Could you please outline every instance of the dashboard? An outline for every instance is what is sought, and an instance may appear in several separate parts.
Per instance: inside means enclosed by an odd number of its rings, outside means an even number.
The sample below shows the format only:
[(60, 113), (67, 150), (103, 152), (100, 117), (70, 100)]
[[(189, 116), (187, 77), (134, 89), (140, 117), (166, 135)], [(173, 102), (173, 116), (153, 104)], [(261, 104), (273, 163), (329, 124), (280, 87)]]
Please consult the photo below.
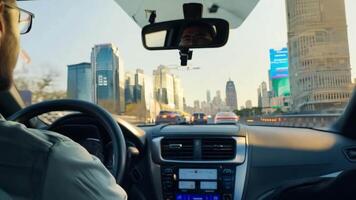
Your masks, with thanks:
[[(229, 200), (252, 199), (268, 199), (268, 196), (280, 187), (305, 178), (328, 177), (334, 177), (344, 170), (355, 168), (356, 163), (345, 154), (345, 150), (356, 147), (356, 142), (343, 136), (327, 132), (309, 129), (295, 128), (260, 127), (237, 125), (167, 125), (136, 127), (124, 121), (117, 119), (125, 137), (128, 150), (128, 158), (124, 181), (121, 185), (126, 191), (130, 199), (141, 200), (155, 199), (160, 200)], [(100, 158), (106, 167), (110, 170), (111, 154), (112, 149), (109, 138), (99, 124), (96, 124), (94, 119), (83, 115), (73, 115), (64, 117), (53, 124), (50, 128), (69, 137), (78, 142), (90, 152)]]
[(145, 129), (147, 135), (149, 150), (150, 164), (154, 188), (156, 192), (157, 199), (172, 200), (213, 200), (268, 199), (273, 192), (286, 185), (310, 178), (335, 177), (343, 171), (356, 167), (356, 163), (345, 156), (345, 149), (355, 148), (355, 141), (340, 135), (318, 130), (298, 128), (266, 127), (234, 125), (177, 126), (172, 125), (152, 127)]
[(163, 187), (157, 187), (158, 195), (158, 199), (171, 200), (224, 200), (241, 199), (243, 192), (247, 169), (247, 140), (245, 132), (241, 131), (239, 126), (233, 125), (227, 125), (223, 126), (217, 125), (202, 125), (200, 126), (174, 126), (156, 127), (151, 136), (152, 161), (154, 164), (153, 172), (158, 175), (153, 177), (155, 182)]

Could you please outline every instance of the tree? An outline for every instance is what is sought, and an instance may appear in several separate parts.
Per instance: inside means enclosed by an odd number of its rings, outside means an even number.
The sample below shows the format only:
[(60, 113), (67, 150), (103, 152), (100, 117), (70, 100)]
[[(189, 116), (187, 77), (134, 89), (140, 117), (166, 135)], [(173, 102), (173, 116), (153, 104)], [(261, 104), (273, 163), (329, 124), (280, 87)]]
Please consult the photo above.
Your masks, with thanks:
[(261, 115), (262, 113), (262, 108), (256, 107), (254, 107), (250, 109), (244, 108), (246, 109), (236, 110), (234, 112), (235, 114), (241, 117), (250, 117), (258, 115)]
[(281, 108), (277, 108), (273, 113), (274, 114), (283, 114), (284, 113)]
[(54, 79), (58, 74), (55, 72), (51, 71), (40, 78), (23, 76), (19, 76), (15, 78), (15, 83), (18, 90), (28, 90), (32, 92), (32, 101), (33, 103), (37, 103), (45, 100), (49, 100), (66, 98), (66, 91), (60, 90), (55, 88), (54, 85)]

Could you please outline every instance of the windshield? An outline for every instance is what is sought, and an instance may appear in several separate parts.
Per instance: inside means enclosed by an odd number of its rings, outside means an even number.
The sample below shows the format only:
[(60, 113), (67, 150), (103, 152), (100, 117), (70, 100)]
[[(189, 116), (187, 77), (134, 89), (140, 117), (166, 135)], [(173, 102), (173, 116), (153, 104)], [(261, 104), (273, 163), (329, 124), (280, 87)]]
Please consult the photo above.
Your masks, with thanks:
[[(31, 31), (21, 37), (21, 52), (15, 73), (16, 85), (27, 106), (44, 100), (69, 98), (92, 102), (101, 106), (113, 114), (121, 117), (132, 123), (144, 125), (157, 123), (193, 124), (199, 119), (205, 120), (206, 124), (215, 123), (214, 119), (218, 113), (222, 116), (236, 114), (239, 123), (251, 125), (266, 125), (324, 127), (331, 125), (343, 111), (351, 96), (355, 84), (356, 72), (354, 68), (356, 62), (356, 1), (352, 0), (323, 1), (319, 0), (260, 0), (255, 8), (239, 27), (231, 26), (228, 43), (224, 47), (211, 49), (194, 49), (194, 54), (187, 67), (180, 66), (178, 51), (149, 51), (143, 48), (141, 37), (141, 27), (128, 14), (129, 5), (123, 8), (114, 0), (63, 0), (59, 1), (39, 1), (19, 2), (18, 6), (35, 14)], [(229, 16), (221, 15), (222, 19)], [(156, 19), (160, 19), (159, 12)], [(167, 115), (175, 117), (162, 117)]]

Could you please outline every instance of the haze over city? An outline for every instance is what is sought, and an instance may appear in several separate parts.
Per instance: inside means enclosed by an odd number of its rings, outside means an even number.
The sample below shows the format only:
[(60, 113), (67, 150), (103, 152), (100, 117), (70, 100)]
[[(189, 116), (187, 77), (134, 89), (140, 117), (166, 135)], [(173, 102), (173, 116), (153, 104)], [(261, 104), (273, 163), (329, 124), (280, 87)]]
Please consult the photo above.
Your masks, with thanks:
[[(20, 3), (21, 6), (34, 12), (36, 16), (31, 34), (22, 36), (22, 48), (30, 55), (32, 62), (25, 68), (31, 68), (32, 74), (40, 74), (48, 70), (54, 70), (59, 72), (58, 87), (64, 90), (66, 86), (67, 65), (90, 60), (91, 48), (96, 44), (111, 42), (118, 47), (123, 57), (126, 71), (133, 71), (137, 68), (143, 69), (147, 75), (152, 75), (153, 70), (160, 64), (169, 65), (179, 65), (178, 51), (148, 51), (143, 48), (140, 35), (140, 29), (113, 0), (100, 1), (96, 0), (78, 0), (74, 2), (69, 0), (55, 3), (51, 1), (30, 2)], [(202, 50), (195, 50), (191, 64), (201, 69), (187, 72), (173, 71), (181, 77), (185, 97), (188, 104), (192, 105), (194, 100), (205, 100), (208, 88), (214, 94), (216, 90), (225, 91), (226, 81), (230, 78), (236, 83), (238, 101), (241, 106), (247, 100), (251, 98), (253, 105), (257, 105), (257, 88), (262, 81), (268, 81), (269, 57), (269, 49), (274, 48), (278, 49), (287, 46), (287, 35), (285, 7), (285, 0), (275, 0), (271, 1), (261, 0), (256, 8), (238, 30), (231, 30), (229, 41), (225, 47), (216, 49)], [(352, 0), (345, 0), (346, 7), (351, 63), (351, 67), (356, 65), (356, 13), (350, 11), (356, 7), (356, 2)], [(352, 69), (352, 78), (356, 77), (356, 71)], [(80, 22), (80, 29), (76, 28)], [(77, 16), (80, 9), (81, 15)]]

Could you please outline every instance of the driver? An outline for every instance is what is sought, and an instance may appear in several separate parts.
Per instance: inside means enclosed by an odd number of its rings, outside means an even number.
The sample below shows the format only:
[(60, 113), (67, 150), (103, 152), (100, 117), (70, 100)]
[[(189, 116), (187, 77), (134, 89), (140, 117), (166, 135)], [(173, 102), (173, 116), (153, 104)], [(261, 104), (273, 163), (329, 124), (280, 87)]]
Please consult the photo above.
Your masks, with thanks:
[(216, 31), (215, 30), (211, 25), (203, 23), (193, 23), (195, 24), (190, 24), (185, 27), (181, 35), (181, 39), (179, 45), (181, 47), (204, 46), (211, 44), (216, 35)]
[[(99, 199), (126, 200), (127, 196), (125, 192), (116, 182), (114, 178), (110, 173), (103, 165), (98, 158), (91, 155), (82, 147), (68, 138), (56, 133), (40, 130), (29, 129), (22, 125), (14, 122), (7, 121), (0, 116), (0, 199), (8, 199), (9, 197), (15, 199), (51, 199), (80, 200)], [(20, 32), (19, 28), (24, 10), (18, 8), (15, 0), (0, 0), (0, 90), (8, 90), (12, 84), (12, 76), (19, 52), (19, 36)], [(28, 30), (20, 33), (27, 33), (31, 26), (27, 26)]]

